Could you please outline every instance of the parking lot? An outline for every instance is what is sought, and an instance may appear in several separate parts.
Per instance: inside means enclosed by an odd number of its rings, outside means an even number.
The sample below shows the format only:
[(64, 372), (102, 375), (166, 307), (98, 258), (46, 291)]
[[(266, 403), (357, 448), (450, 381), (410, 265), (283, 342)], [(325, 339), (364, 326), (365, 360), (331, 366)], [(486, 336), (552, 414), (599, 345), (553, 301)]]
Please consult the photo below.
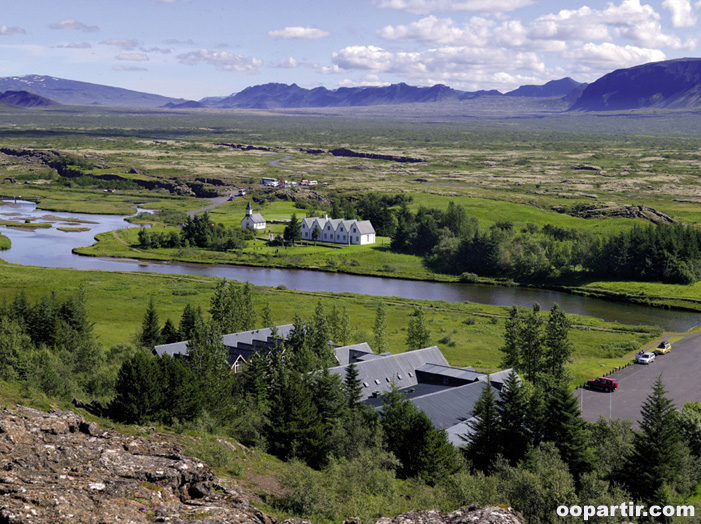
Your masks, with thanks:
[(622, 418), (632, 420), (636, 427), (640, 416), (640, 407), (650, 393), (655, 380), (661, 375), (669, 398), (673, 399), (677, 408), (682, 408), (685, 402), (701, 401), (701, 333), (696, 333), (672, 344), (672, 350), (668, 354), (659, 356), (649, 365), (634, 364), (610, 376), (618, 380), (619, 388), (613, 393), (588, 390), (579, 390), (575, 392), (577, 400), (581, 402), (583, 416), (586, 420), (595, 421), (601, 416), (605, 418)]

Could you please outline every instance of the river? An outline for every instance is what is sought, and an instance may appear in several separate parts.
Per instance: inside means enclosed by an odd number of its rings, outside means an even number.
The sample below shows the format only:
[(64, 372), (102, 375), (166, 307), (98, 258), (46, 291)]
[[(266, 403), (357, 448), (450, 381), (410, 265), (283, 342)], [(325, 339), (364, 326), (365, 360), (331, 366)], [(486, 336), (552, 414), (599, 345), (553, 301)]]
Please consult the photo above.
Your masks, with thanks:
[[(96, 234), (133, 226), (120, 216), (49, 212), (38, 210), (33, 202), (1, 202), (0, 207), (0, 220), (47, 222), (53, 227), (33, 230), (24, 230), (2, 227), (0, 231), (12, 241), (12, 249), (0, 252), (0, 257), (10, 263), (33, 266), (112, 271), (137, 271), (172, 274), (187, 274), (228, 278), (262, 286), (286, 286), (291, 289), (310, 291), (348, 292), (377, 296), (386, 296), (455, 302), (471, 302), (508, 306), (517, 304), (529, 307), (538, 302), (543, 309), (548, 309), (555, 303), (569, 313), (591, 316), (627, 324), (657, 325), (668, 331), (684, 331), (701, 324), (701, 313), (666, 310), (609, 301), (548, 290), (467, 284), (437, 283), (303, 270), (272, 269), (268, 268), (148, 262), (135, 260), (88, 257), (72, 254), (72, 248), (92, 245)], [(84, 232), (63, 232), (56, 228), (62, 226), (91, 228)], [(77, 219), (86, 223), (68, 222)]]

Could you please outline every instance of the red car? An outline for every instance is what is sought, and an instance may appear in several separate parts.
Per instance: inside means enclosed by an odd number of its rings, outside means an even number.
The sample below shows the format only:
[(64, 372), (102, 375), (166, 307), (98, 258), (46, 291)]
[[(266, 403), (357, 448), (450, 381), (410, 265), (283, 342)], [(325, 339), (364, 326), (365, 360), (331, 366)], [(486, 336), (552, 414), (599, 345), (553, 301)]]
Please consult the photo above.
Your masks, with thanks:
[(587, 381), (586, 387), (590, 389), (595, 389), (609, 392), (613, 392), (618, 387), (618, 383), (616, 379), (611, 378), (607, 377), (600, 377), (595, 379), (591, 379)]

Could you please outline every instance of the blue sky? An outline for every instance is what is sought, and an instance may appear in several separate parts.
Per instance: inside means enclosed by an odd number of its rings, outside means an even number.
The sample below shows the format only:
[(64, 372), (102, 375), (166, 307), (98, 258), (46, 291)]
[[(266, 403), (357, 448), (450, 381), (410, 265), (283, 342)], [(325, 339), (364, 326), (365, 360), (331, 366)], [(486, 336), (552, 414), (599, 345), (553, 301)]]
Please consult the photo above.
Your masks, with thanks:
[(296, 83), (305, 88), (388, 84), (399, 82), (424, 86), (442, 83), (461, 90), (496, 89), (504, 92), (525, 84), (538, 84), (567, 76), (587, 83), (612, 70), (654, 61), (698, 55), (698, 21), (701, 14), (701, 0), (621, 0), (580, 3), (534, 0), (27, 0), (18, 1), (0, 0), (0, 77), (38, 74), (110, 85), (188, 99), (232, 94), (249, 86), (269, 82)]

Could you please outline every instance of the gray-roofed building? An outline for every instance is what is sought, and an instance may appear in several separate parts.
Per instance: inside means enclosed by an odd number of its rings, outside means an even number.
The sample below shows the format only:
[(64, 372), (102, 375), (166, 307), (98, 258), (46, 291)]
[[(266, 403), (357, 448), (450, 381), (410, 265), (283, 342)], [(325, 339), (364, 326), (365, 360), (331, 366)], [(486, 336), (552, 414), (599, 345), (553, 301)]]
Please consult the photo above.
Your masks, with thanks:
[[(228, 362), (234, 371), (238, 370), (242, 364), (247, 362), (253, 354), (259, 351), (269, 349), (273, 346), (273, 337), (271, 328), (260, 329), (223, 335), (222, 340), (223, 344), (228, 348)], [(188, 353), (188, 340), (176, 343), (160, 345), (154, 347), (153, 352), (159, 356), (168, 355), (175, 357), (187, 357)], [(277, 326), (277, 336), (284, 340), (294, 328), (293, 324), (286, 324), (288, 325)]]
[(335, 348), (336, 358), (340, 366), (345, 366), (353, 362), (357, 362), (359, 358), (361, 358), (366, 355), (373, 355), (374, 353), (367, 342), (362, 343), (338, 347)]
[[(387, 356), (375, 355), (371, 358), (367, 359), (370, 355), (363, 355), (363, 360), (358, 360), (355, 364), (362, 387), (362, 401), (374, 395), (377, 396), (389, 390), (394, 384), (401, 389), (418, 384), (415, 370), (428, 363), (448, 366), (448, 362), (436, 346), (426, 348)], [(332, 373), (340, 375), (342, 379), (345, 378), (347, 366), (337, 366), (328, 370)]]

